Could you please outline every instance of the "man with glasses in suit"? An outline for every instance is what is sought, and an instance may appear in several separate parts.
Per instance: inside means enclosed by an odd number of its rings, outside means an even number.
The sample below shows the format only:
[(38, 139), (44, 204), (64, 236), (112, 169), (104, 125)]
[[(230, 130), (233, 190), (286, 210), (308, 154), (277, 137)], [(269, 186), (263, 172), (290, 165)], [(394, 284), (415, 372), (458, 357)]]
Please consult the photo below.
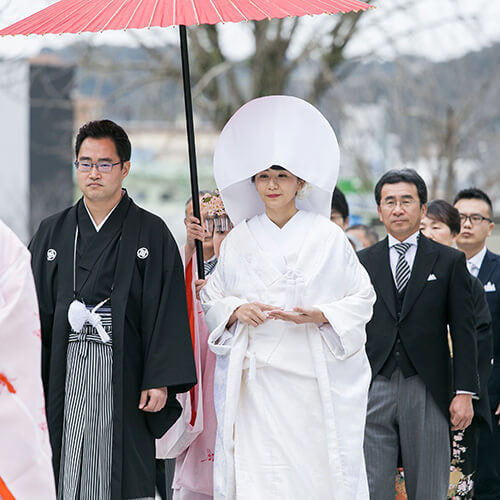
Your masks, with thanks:
[[(377, 294), (372, 320), (367, 325), (367, 353), (372, 367), (372, 383), (369, 395), (364, 446), (371, 500), (386, 500), (395, 497), (395, 473), (400, 453), (405, 472), (406, 487), (409, 500), (441, 500), (446, 498), (449, 479), (450, 451), (449, 429), (463, 429), (470, 425), (473, 415), (472, 396), (478, 392), (475, 330), (471, 282), (462, 253), (426, 238), (419, 232), (420, 222), (426, 212), (427, 190), (423, 180), (413, 169), (390, 170), (376, 183), (375, 194), (379, 216), (388, 233), (387, 238), (358, 253), (359, 257), (369, 274)], [(447, 339), (448, 325), (452, 336), (456, 369), (451, 377), (451, 362)]]
[(488, 390), (492, 415), (493, 429), (492, 434), (486, 429), (482, 429), (479, 438), (477, 466), (475, 481), (475, 500), (498, 500), (500, 496), (500, 256), (487, 249), (486, 240), (491, 234), (494, 227), (492, 203), (487, 194), (476, 188), (469, 188), (461, 191), (455, 197), (454, 204), (460, 213), (461, 225), (461, 231), (457, 241), (457, 247), (465, 253), (469, 272), (480, 280), (484, 287), (486, 297), (492, 318), (494, 351), (492, 371), (488, 385)]

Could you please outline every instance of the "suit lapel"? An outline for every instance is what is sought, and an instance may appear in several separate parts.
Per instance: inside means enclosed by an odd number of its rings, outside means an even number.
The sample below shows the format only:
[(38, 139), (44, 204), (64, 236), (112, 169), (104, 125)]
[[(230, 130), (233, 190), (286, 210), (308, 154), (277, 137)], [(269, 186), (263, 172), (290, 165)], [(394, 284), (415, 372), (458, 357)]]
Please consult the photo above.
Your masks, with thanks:
[(497, 259), (492, 258), (491, 252), (488, 250), (484, 258), (479, 271), (478, 278), (483, 285), (487, 283), (491, 275), (495, 269), (497, 265)]
[(374, 283), (376, 284), (377, 294), (381, 296), (389, 311), (394, 318), (396, 318), (396, 307), (394, 289), (394, 282), (390, 264), (388, 241), (387, 236), (376, 250), (374, 262), (376, 267), (374, 275)]
[(437, 250), (434, 250), (427, 239), (420, 233), (419, 241), (410, 279), (408, 283), (407, 288), (402, 306), (401, 315), (401, 321), (411, 309), (413, 305), (425, 286), (427, 282), (428, 277), (432, 270), (434, 264), (438, 255)]

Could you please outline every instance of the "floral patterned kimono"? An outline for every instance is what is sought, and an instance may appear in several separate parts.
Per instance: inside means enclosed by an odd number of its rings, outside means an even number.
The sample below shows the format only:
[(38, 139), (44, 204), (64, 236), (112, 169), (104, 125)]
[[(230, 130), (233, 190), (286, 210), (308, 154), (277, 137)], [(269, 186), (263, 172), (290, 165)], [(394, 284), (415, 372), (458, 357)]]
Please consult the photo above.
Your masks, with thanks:
[(29, 252), (8, 227), (0, 221), (0, 439), (0, 498), (4, 500), (19, 499), (39, 499), (48, 500), (55, 499), (55, 485), (51, 462), (51, 451), (49, 442), (41, 377), (41, 338), (37, 299), (30, 264), (31, 259)]

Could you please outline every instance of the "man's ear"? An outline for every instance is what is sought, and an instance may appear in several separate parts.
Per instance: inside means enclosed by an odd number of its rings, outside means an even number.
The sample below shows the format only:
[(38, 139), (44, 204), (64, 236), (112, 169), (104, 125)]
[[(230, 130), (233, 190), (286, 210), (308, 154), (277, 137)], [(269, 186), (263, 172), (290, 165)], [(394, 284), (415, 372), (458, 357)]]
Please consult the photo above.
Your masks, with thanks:
[(130, 161), (127, 161), (123, 163), (121, 171), (122, 175), (122, 180), (126, 178), (128, 176), (130, 169), (131, 166)]

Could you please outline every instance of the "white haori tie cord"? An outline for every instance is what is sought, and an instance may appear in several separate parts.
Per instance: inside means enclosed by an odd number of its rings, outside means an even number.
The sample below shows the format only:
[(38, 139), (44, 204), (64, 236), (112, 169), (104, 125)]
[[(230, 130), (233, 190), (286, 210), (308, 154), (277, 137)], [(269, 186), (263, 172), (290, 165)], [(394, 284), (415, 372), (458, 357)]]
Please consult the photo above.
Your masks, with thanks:
[(77, 333), (81, 333), (85, 324), (88, 323), (96, 329), (103, 343), (106, 343), (110, 341), (110, 337), (102, 325), (102, 318), (96, 311), (103, 306), (109, 299), (109, 297), (95, 306), (91, 311), (86, 308), (85, 304), (75, 299), (70, 305), (68, 312), (68, 320), (73, 330)]
[[(90, 312), (84, 303), (76, 299), (70, 304), (68, 311), (68, 321), (74, 332), (81, 333), (85, 324), (88, 323), (96, 329), (103, 343), (106, 343), (110, 341), (110, 337), (102, 325), (102, 318), (97, 312), (110, 298), (110, 296), (95, 306)], [(73, 268), (74, 294), (76, 298), (76, 256), (78, 233), (78, 224), (75, 231)]]

